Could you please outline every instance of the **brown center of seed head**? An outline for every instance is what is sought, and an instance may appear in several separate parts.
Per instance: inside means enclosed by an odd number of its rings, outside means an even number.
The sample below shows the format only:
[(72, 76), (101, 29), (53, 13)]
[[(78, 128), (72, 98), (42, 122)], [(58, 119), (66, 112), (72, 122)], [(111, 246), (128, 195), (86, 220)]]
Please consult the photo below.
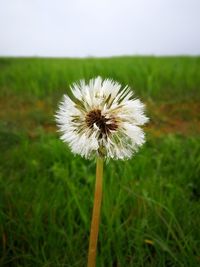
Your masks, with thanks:
[[(98, 128), (99, 128), (101, 132), (101, 137), (103, 133), (107, 135), (111, 133), (110, 132), (115, 130), (119, 127), (118, 126), (115, 119), (113, 118), (107, 118), (103, 115), (101, 114), (101, 110), (97, 109), (90, 111), (86, 116), (86, 123), (89, 128), (93, 128), (93, 125), (96, 124)], [(107, 123), (108, 122), (110, 123)]]

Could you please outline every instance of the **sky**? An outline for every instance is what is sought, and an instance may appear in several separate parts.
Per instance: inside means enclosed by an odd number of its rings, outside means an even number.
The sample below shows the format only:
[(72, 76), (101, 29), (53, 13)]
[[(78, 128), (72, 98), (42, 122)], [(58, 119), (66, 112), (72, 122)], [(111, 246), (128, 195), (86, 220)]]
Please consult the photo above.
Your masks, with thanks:
[(0, 0), (0, 56), (32, 56), (65, 57), (82, 57), (95, 56), (102, 57), (124, 55), (200, 55), (200, 0)]

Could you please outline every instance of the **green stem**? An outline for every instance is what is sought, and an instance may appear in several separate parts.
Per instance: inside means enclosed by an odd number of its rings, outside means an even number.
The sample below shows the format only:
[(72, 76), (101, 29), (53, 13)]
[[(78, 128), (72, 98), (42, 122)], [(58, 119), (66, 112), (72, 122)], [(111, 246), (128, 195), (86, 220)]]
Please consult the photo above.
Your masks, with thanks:
[(102, 195), (103, 167), (103, 158), (99, 157), (97, 158), (96, 167), (96, 181), (95, 188), (94, 201), (92, 218), (90, 234), (89, 248), (88, 257), (88, 267), (95, 267), (96, 265), (96, 254), (98, 237), (99, 227), (100, 216), (101, 206)]

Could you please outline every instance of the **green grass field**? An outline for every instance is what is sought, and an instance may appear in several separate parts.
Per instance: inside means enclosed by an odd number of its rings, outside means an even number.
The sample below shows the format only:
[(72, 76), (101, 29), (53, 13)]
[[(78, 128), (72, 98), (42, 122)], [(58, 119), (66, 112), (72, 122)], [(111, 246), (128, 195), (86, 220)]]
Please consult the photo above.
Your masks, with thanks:
[(64, 92), (69, 92), (69, 84), (82, 78), (88, 79), (98, 75), (114, 78), (124, 85), (129, 84), (134, 90), (136, 95), (145, 102), (150, 122), (145, 128), (147, 142), (130, 161), (109, 161), (105, 166), (102, 213), (98, 248), (97, 267), (197, 267), (200, 263), (200, 104), (200, 57), (122, 57), (120, 58), (99, 59), (95, 58), (81, 59), (0, 58), (0, 226), (0, 266), (16, 267), (82, 267), (86, 266), (91, 214), (92, 212), (95, 175), (95, 162), (85, 160), (77, 156), (72, 155), (67, 146), (60, 141), (53, 116)]

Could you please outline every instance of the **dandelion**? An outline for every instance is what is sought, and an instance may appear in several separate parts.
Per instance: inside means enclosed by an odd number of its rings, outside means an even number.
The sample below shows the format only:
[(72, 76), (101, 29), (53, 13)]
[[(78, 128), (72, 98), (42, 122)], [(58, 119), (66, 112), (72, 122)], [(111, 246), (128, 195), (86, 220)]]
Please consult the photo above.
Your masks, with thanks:
[(62, 134), (61, 139), (69, 145), (73, 153), (78, 154), (86, 158), (90, 158), (94, 156), (102, 156), (106, 158), (121, 159), (129, 159), (133, 154), (144, 142), (144, 134), (142, 130), (139, 126), (142, 125), (148, 121), (147, 117), (144, 114), (144, 106), (139, 99), (132, 99), (134, 93), (127, 87), (121, 90), (121, 85), (118, 83), (109, 79), (103, 81), (101, 77), (98, 78), (90, 80), (88, 85), (83, 79), (79, 84), (73, 84), (71, 88), (73, 96), (71, 97), (64, 95), (64, 98), (60, 105), (56, 118), (58, 125)]
[(131, 158), (138, 149), (145, 141), (144, 131), (139, 127), (149, 121), (144, 112), (144, 104), (138, 99), (133, 98), (133, 92), (127, 85), (124, 89), (118, 82), (108, 79), (102, 80), (101, 76), (90, 80), (88, 84), (83, 80), (78, 83), (74, 83), (71, 87), (71, 97), (65, 95), (60, 105), (56, 115), (56, 119), (60, 132), (62, 133), (61, 138), (70, 148), (74, 154), (79, 154), (83, 157), (87, 158), (97, 158), (96, 177), (96, 181), (93, 212), (91, 228), (88, 261), (88, 267), (95, 267), (100, 212), (102, 193), (103, 161), (110, 158), (123, 160)]

